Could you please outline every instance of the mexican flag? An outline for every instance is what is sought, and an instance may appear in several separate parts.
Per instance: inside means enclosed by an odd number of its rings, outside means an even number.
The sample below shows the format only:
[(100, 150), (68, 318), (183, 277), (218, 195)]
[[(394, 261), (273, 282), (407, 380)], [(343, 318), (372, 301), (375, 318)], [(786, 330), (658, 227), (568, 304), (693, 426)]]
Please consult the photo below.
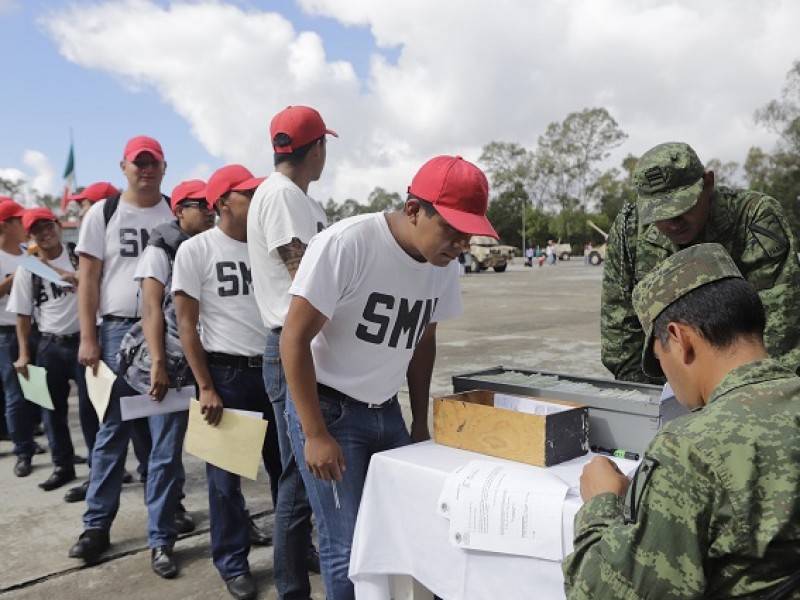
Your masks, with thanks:
[(74, 191), (75, 176), (74, 144), (71, 142), (67, 161), (63, 176), (64, 182), (64, 187), (60, 209), (62, 215), (66, 213), (68, 202), (68, 196)]

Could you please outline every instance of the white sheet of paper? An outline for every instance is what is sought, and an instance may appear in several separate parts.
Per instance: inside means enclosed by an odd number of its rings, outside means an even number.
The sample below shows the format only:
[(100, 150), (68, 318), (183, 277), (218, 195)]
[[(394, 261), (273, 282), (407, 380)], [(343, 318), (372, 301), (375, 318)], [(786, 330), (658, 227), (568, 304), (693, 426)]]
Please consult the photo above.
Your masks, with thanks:
[(669, 383), (665, 383), (661, 393), (660, 400), (662, 403), (666, 400), (671, 398), (675, 398), (675, 395)]
[(224, 409), (222, 418), (218, 426), (213, 426), (206, 423), (200, 411), (200, 402), (192, 398), (190, 402), (189, 419), (185, 441), (185, 448), (187, 452), (207, 462), (225, 470), (253, 480), (257, 480), (258, 468), (262, 458), (261, 453), (268, 424), (259, 412), (255, 418), (229, 409)]
[(26, 254), (17, 259), (17, 265), (23, 267), (32, 273), (37, 275), (62, 287), (71, 287), (70, 283), (62, 279), (58, 272), (46, 265), (38, 258), (27, 254)]
[(161, 402), (155, 402), (149, 394), (123, 397), (120, 400), (120, 405), (122, 420), (128, 420), (160, 414), (164, 414), (188, 410), (191, 398), (195, 395), (195, 386), (184, 386), (180, 390), (169, 389)]
[(107, 409), (110, 397), (111, 389), (114, 383), (116, 376), (102, 360), (98, 362), (97, 376), (94, 375), (91, 367), (86, 367), (86, 371), (85, 376), (88, 396), (97, 413), (99, 421), (103, 422), (105, 413)]
[(562, 560), (562, 508), (569, 486), (558, 477), (541, 468), (536, 467), (508, 465), (486, 461), (472, 461), (457, 474), (458, 482), (455, 494), (450, 503), (450, 541), (455, 547), (535, 557), (548, 560)]
[(527, 414), (542, 415), (549, 415), (572, 409), (570, 407), (536, 399), (502, 394), (495, 394), (494, 399), (494, 404), (495, 408), (501, 408)]
[(46, 376), (46, 370), (42, 367), (31, 365), (27, 365), (28, 379), (24, 378), (21, 374), (18, 374), (18, 378), (23, 395), (26, 399), (47, 409), (53, 411), (54, 407), (47, 383)]
[[(587, 462), (594, 455), (590, 452), (588, 457), (581, 457), (556, 465), (547, 468), (547, 471), (559, 477), (570, 486), (570, 490), (579, 492), (580, 486), (580, 477)], [(638, 466), (640, 461), (636, 461), (610, 456), (604, 456), (613, 461), (626, 476), (631, 477)]]

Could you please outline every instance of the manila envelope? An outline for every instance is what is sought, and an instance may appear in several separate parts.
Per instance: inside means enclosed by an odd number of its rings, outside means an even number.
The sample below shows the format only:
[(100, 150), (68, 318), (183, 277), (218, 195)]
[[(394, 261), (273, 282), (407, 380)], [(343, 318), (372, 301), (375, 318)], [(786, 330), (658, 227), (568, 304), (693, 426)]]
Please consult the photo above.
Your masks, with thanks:
[(89, 398), (97, 413), (99, 421), (102, 423), (109, 403), (111, 390), (116, 379), (116, 376), (102, 360), (98, 362), (97, 376), (94, 375), (91, 367), (86, 367), (85, 379)]
[(235, 474), (256, 480), (268, 423), (264, 420), (225, 409), (219, 425), (213, 426), (206, 423), (200, 411), (200, 402), (193, 398), (190, 404), (188, 425), (185, 441), (185, 448), (187, 452), (213, 465)]

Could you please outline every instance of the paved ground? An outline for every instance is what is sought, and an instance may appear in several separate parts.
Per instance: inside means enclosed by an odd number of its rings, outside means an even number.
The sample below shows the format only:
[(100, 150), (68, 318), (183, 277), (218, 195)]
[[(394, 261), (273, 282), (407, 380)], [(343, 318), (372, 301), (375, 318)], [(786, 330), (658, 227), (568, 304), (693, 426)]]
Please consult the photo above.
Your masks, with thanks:
[[(185, 459), (187, 478), (185, 504), (199, 524), (196, 532), (180, 539), (175, 548), (182, 572), (175, 581), (163, 581), (151, 572), (146, 541), (146, 518), (140, 483), (124, 486), (121, 508), (111, 533), (112, 548), (102, 563), (89, 567), (67, 557), (68, 549), (80, 533), (83, 504), (67, 504), (62, 501), (64, 489), (44, 493), (36, 486), (49, 475), (51, 468), (46, 455), (35, 457), (32, 476), (20, 480), (12, 474), (14, 462), (9, 442), (0, 442), (0, 592), (1, 600), (46, 599), (107, 599), (121, 594), (127, 599), (176, 598), (230, 598), (210, 561), (207, 502), (203, 464), (189, 455)], [(599, 361), (599, 299), (602, 268), (584, 266), (580, 258), (551, 267), (523, 268), (520, 259), (504, 273), (484, 272), (462, 278), (464, 316), (440, 325), (438, 355), (432, 394), (452, 393), (451, 376), (498, 365), (605, 377), (609, 376)], [(243, 489), (251, 512), (271, 530), (272, 508), (264, 470), (257, 482), (243, 482)], [(272, 548), (254, 548), (250, 557), (252, 570), (258, 581), (261, 598), (276, 598), (272, 582)], [(77, 411), (73, 409), (73, 438), (80, 452), (84, 452), (77, 422)], [(318, 576), (313, 579), (315, 600), (325, 598)], [(128, 469), (134, 473), (136, 464), (131, 452)], [(79, 477), (86, 477), (86, 466), (78, 466)]]

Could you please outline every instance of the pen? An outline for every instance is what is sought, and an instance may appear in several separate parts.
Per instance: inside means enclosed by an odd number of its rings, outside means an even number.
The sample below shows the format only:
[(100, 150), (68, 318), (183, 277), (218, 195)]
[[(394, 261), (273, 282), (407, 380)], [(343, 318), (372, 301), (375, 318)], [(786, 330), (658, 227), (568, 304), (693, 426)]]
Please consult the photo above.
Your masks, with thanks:
[(630, 452), (625, 450), (612, 448), (608, 448), (601, 446), (592, 445), (590, 448), (594, 453), (632, 460), (639, 460), (640, 457), (638, 453)]
[(340, 505), (337, 488), (335, 479), (331, 481), (332, 485), (332, 488), (334, 497), (335, 505), (337, 509), (340, 509)]

